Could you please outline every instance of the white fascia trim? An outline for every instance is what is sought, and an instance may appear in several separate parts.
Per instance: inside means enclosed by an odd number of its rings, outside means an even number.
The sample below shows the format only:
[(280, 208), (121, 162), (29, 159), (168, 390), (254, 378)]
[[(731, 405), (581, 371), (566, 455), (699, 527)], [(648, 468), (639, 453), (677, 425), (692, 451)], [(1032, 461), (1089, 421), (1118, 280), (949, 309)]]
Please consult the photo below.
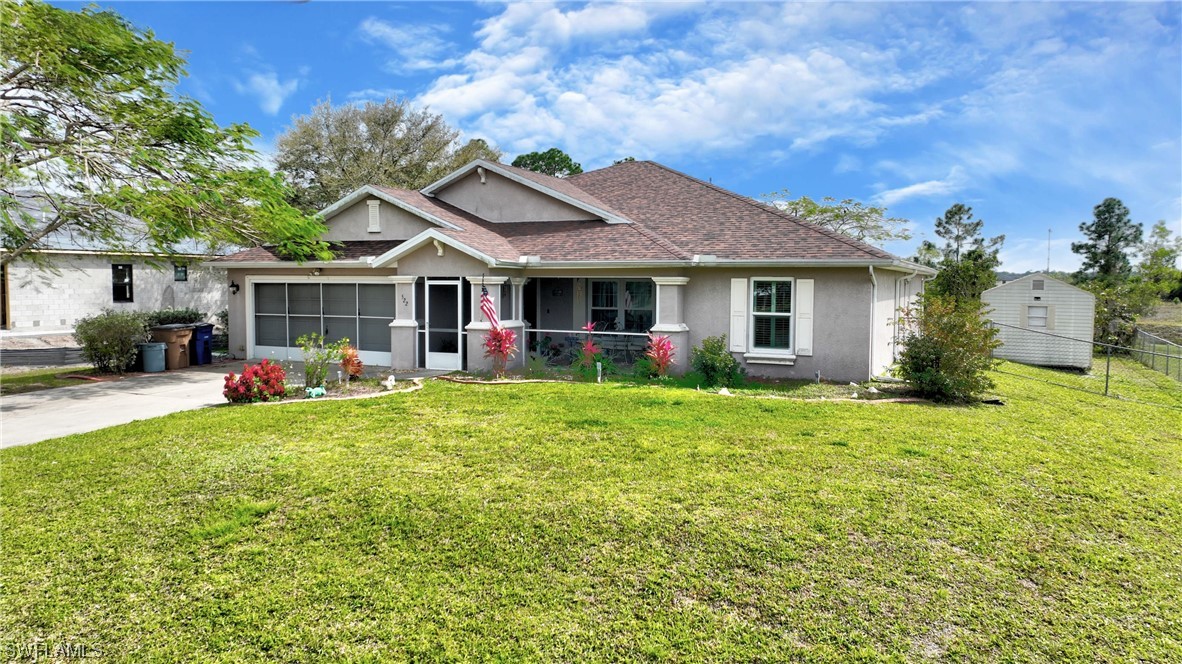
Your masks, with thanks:
[(330, 268), (369, 268), (369, 257), (347, 261), (306, 261), (302, 263), (294, 261), (284, 261), (278, 262), (270, 261), (260, 262), (256, 261), (226, 262), (208, 261), (200, 263), (199, 266), (226, 269), (237, 269), (241, 268), (258, 269), (269, 269)]
[(368, 263), (370, 267), (377, 268), (389, 267), (391, 263), (395, 263), (398, 259), (415, 251), (434, 240), (446, 245), (481, 261), (491, 267), (507, 265), (514, 267), (518, 265), (512, 262), (500, 261), (461, 242), (435, 229), (428, 229), (413, 237), (382, 255), (370, 259)]
[(495, 172), (503, 177), (599, 217), (609, 224), (623, 224), (632, 223), (631, 221), (569, 196), (514, 173), (504, 169), (498, 164), (481, 159), (477, 159), (419, 191), (428, 196), (434, 196), (435, 192), (466, 176), (476, 168), (481, 167)]
[(340, 212), (368, 196), (373, 196), (436, 225), (453, 230), (461, 230), (459, 227), (436, 216), (419, 209), (370, 185), (364, 185), (319, 212), (320, 216), (326, 221)]

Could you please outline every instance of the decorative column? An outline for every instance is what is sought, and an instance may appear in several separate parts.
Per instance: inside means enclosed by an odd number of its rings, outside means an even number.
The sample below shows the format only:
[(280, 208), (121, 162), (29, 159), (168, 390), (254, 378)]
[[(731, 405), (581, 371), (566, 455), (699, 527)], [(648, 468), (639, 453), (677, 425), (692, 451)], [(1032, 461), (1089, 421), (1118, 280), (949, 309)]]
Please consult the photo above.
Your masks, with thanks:
[(656, 324), (649, 330), (655, 334), (669, 336), (674, 346), (674, 352), (672, 372), (679, 375), (689, 371), (689, 328), (684, 321), (684, 300), (685, 286), (690, 279), (686, 277), (652, 277), (657, 289), (656, 300)]
[[(484, 356), (484, 337), (491, 328), (491, 324), (480, 310), (481, 286), (487, 288), (495, 310), (501, 312), (500, 286), (510, 279), (506, 276), (470, 276), (466, 278), (472, 287), (470, 321), (466, 328), (467, 370), (472, 371), (492, 371), (492, 359)], [(520, 339), (522, 326), (520, 321), (501, 321), (503, 327), (514, 329)], [(507, 362), (507, 368), (515, 368), (521, 355), (520, 350), (517, 356)]]
[[(524, 286), (532, 280), (527, 277), (511, 277), (510, 281), (513, 289), (513, 318), (512, 322), (518, 337), (518, 354), (509, 360), (507, 367), (521, 369), (525, 367), (530, 351), (529, 345), (528, 330), (526, 326), (524, 308)], [(532, 325), (537, 327), (537, 322), (533, 320)]]
[(391, 369), (396, 370), (412, 370), (418, 368), (417, 353), (418, 322), (415, 317), (415, 283), (419, 277), (408, 275), (400, 275), (388, 277), (396, 285), (395, 300), (395, 319), (389, 324), (391, 340)]

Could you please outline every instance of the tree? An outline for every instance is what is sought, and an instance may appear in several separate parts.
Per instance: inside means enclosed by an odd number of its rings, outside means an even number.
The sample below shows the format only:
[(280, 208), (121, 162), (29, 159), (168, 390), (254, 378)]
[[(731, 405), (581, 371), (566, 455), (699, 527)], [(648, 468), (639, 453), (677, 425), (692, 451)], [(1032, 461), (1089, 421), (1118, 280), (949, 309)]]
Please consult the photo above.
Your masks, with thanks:
[(977, 398), (993, 385), (987, 372), (993, 364), (992, 351), (1001, 344), (996, 338), (998, 330), (987, 325), (983, 319), (980, 303), (970, 306), (951, 298), (937, 295), (929, 291), (922, 296), (917, 306), (903, 310), (904, 335), (901, 341), (903, 348), (899, 358), (898, 372), (918, 393), (938, 401), (966, 403)]
[(942, 253), (939, 247), (929, 240), (924, 240), (917, 249), (916, 253), (910, 260), (916, 263), (933, 268), (937, 267), (942, 257)]
[(579, 174), (583, 172), (581, 165), (573, 160), (569, 155), (557, 148), (552, 148), (543, 152), (533, 152), (520, 155), (513, 160), (512, 166), (526, 169), (532, 171), (561, 178)]
[(410, 189), (422, 188), (476, 158), (498, 161), (502, 154), (479, 138), (462, 145), (457, 142), (459, 131), (448, 125), (442, 116), (412, 106), (407, 100), (387, 99), (381, 102), (333, 106), (330, 99), (318, 103), (310, 114), (298, 117), (277, 139), (276, 168), (293, 188), (292, 204), (308, 211), (321, 210), (359, 187), (370, 184)]
[(1182, 271), (1176, 267), (1179, 257), (1182, 253), (1182, 237), (1174, 237), (1164, 220), (1159, 220), (1151, 229), (1149, 239), (1142, 244), (1141, 249), (1142, 260), (1137, 269), (1138, 274), (1145, 280), (1155, 285), (1160, 294), (1165, 298), (1182, 297)]
[(806, 221), (865, 242), (878, 243), (894, 240), (906, 240), (911, 238), (907, 219), (886, 217), (886, 207), (868, 206), (853, 199), (838, 200), (827, 196), (819, 203), (806, 196), (794, 200), (787, 198), (788, 190), (763, 196), (769, 203)]
[[(976, 305), (980, 300), (981, 292), (996, 285), (996, 269), (1000, 266), (999, 251), (1006, 236), (1002, 235), (987, 239), (981, 236), (984, 220), (973, 220), (972, 208), (956, 202), (941, 217), (936, 219), (935, 231), (945, 242), (937, 276), (929, 282), (925, 289), (935, 294), (952, 298), (958, 302)], [(936, 247), (933, 243), (925, 241), (921, 248), (930, 260)]]
[(925, 286), (925, 290), (937, 295), (949, 297), (959, 302), (976, 304), (980, 301), (981, 295), (984, 291), (995, 286), (997, 282), (996, 268), (1000, 266), (996, 252), (989, 252), (979, 248), (974, 248), (967, 251), (960, 261), (944, 260), (939, 265), (939, 273)]
[(984, 220), (973, 220), (972, 208), (956, 202), (935, 223), (935, 234), (946, 241), (943, 251), (945, 259), (959, 263), (964, 252), (974, 248), (996, 255), (1005, 239), (1004, 235), (986, 239), (981, 234)]
[(258, 133), (243, 123), (220, 128), (195, 100), (173, 95), (185, 62), (172, 46), (133, 26), (116, 13), (89, 7), (74, 13), (33, 0), (24, 2), (0, 2), (4, 46), (0, 66), (0, 142), (4, 147), (0, 172), (0, 227), (5, 251), (0, 261), (5, 264), (23, 257), (38, 259), (36, 251), (50, 234), (65, 233), (116, 250), (168, 257), (182, 241), (196, 241), (212, 250), (227, 245), (275, 244), (294, 258), (329, 257), (325, 245), (316, 239), (325, 231), (318, 219), (306, 216), (285, 203), (286, 190), (280, 179), (251, 163), (257, 156), (249, 144)]
[(1131, 273), (1131, 267), (1127, 251), (1138, 246), (1142, 239), (1142, 226), (1131, 221), (1128, 210), (1119, 199), (1109, 197), (1095, 207), (1093, 223), (1081, 223), (1079, 228), (1086, 238), (1085, 242), (1071, 243), (1072, 251), (1083, 256), (1083, 263), (1076, 275), (1082, 279), (1096, 278), (1108, 282), (1120, 281)]

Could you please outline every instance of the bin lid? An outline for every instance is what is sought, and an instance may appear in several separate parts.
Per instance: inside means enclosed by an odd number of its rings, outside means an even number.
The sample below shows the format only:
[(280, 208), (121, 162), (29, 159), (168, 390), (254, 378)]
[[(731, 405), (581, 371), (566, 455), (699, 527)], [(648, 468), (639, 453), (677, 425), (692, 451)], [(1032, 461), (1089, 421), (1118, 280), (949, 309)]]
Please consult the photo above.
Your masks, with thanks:
[(167, 349), (167, 344), (163, 342), (150, 342), (148, 343), (144, 343), (138, 344), (139, 347), (146, 350), (151, 349)]
[(169, 324), (153, 326), (151, 330), (174, 330), (193, 329), (195, 324), (174, 323), (176, 324)]

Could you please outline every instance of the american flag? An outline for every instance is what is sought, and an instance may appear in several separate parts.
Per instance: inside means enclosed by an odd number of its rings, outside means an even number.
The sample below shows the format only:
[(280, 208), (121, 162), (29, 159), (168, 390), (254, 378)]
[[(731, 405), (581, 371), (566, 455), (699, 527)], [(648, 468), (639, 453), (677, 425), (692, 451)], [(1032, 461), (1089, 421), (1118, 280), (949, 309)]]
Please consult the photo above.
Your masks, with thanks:
[(480, 301), (480, 309), (485, 318), (491, 325), (493, 329), (500, 330), (502, 327), (496, 312), (494, 304), (486, 287), (482, 286)]

